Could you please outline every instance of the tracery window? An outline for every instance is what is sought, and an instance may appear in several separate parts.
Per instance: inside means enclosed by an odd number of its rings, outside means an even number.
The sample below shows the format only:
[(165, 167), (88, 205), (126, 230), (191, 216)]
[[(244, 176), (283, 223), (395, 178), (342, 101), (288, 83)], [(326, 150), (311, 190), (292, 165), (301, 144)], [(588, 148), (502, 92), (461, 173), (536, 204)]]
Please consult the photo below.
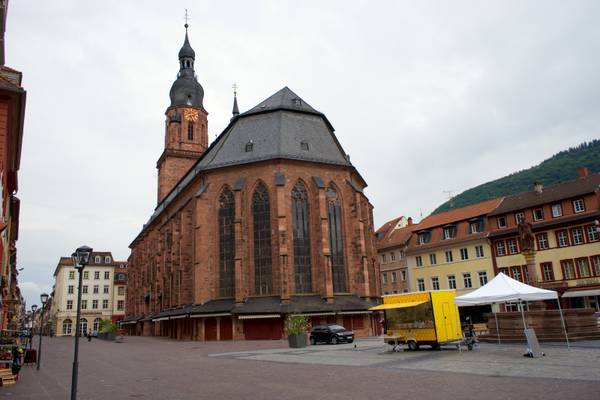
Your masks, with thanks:
[(344, 256), (343, 245), (343, 233), (340, 201), (336, 191), (332, 187), (328, 187), (326, 191), (326, 195), (328, 210), (328, 218), (330, 242), (331, 260), (333, 283), (333, 292), (346, 292), (346, 282)]
[(309, 225), (309, 213), (307, 192), (305, 187), (300, 181), (294, 187), (291, 192), (292, 214), (292, 231), (294, 255), (294, 271), (295, 289), (297, 293), (310, 293), (312, 289), (311, 264), (311, 255)]
[(260, 295), (270, 294), (272, 290), (272, 263), (271, 240), (270, 209), (270, 205), (268, 191), (264, 184), (260, 183), (256, 188), (253, 194), (252, 201), (253, 228), (254, 238), (254, 254), (255, 276), (255, 294)]
[(234, 224), (235, 214), (235, 203), (234, 196), (229, 188), (225, 188), (219, 198), (219, 253), (220, 257), (219, 272), (219, 293), (221, 297), (230, 297), (234, 296), (235, 284), (235, 228)]

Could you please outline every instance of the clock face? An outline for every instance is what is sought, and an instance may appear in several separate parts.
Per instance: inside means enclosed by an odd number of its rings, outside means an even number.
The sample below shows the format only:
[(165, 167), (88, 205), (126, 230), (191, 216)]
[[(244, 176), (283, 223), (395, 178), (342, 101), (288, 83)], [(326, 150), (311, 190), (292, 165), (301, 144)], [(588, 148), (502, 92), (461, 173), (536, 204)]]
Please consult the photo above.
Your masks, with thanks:
[(185, 109), (184, 111), (184, 115), (187, 120), (190, 120), (194, 122), (197, 121), (198, 117), (198, 113), (196, 110), (192, 109)]

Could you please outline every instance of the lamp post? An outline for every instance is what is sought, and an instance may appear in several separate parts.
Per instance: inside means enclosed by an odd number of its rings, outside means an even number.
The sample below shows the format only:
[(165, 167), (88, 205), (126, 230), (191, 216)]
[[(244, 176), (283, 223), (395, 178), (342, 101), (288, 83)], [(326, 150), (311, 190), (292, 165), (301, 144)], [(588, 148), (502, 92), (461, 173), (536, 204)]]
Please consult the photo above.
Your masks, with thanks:
[(71, 395), (71, 400), (76, 400), (77, 396), (78, 365), (78, 353), (80, 330), (81, 299), (82, 287), (82, 281), (83, 269), (89, 262), (93, 249), (87, 246), (81, 246), (72, 254), (72, 258), (74, 266), (78, 271), (78, 290), (77, 311), (76, 316), (74, 354), (72, 374)]
[(35, 314), (37, 309), (37, 305), (33, 304), (31, 307), (31, 328), (29, 336), (30, 348), (31, 350), (33, 346), (33, 341), (35, 322)]
[(39, 341), (38, 349), (37, 364), (36, 368), (38, 372), (40, 368), (41, 357), (42, 351), (42, 337), (44, 322), (44, 316), (45, 306), (48, 300), (49, 296), (47, 293), (40, 294), (40, 298), (42, 305), (40, 316)]

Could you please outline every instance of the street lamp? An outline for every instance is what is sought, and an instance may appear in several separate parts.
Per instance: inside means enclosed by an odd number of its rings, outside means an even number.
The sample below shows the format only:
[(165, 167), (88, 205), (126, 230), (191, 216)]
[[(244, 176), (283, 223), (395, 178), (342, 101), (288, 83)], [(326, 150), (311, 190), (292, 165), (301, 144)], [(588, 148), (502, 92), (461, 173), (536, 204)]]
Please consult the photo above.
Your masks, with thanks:
[(72, 254), (72, 258), (74, 266), (78, 271), (78, 290), (77, 311), (76, 316), (74, 354), (72, 374), (71, 395), (71, 400), (76, 400), (77, 396), (78, 363), (78, 353), (80, 330), (81, 299), (82, 287), (82, 276), (84, 268), (89, 262), (93, 249), (85, 245), (76, 249), (76, 251)]
[(34, 328), (35, 322), (35, 314), (37, 309), (37, 305), (35, 304), (34, 303), (31, 307), (31, 328), (29, 336), (30, 348), (31, 349), (32, 349), (33, 343)]
[(44, 316), (45, 306), (48, 300), (49, 296), (47, 293), (40, 294), (40, 298), (42, 305), (40, 316), (39, 340), (37, 360), (37, 364), (36, 368), (38, 372), (40, 368), (40, 363), (42, 351), (42, 337), (44, 322)]

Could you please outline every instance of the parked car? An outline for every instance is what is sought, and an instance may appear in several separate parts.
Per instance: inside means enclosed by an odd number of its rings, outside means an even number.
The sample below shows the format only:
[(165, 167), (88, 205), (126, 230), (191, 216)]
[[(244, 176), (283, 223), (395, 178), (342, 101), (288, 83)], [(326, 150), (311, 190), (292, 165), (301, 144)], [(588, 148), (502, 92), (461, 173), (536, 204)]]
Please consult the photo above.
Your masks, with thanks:
[(340, 342), (352, 343), (354, 340), (354, 336), (353, 332), (348, 330), (341, 325), (333, 324), (323, 324), (314, 326), (310, 334), (310, 343), (314, 345), (321, 342), (335, 344), (342, 343)]

